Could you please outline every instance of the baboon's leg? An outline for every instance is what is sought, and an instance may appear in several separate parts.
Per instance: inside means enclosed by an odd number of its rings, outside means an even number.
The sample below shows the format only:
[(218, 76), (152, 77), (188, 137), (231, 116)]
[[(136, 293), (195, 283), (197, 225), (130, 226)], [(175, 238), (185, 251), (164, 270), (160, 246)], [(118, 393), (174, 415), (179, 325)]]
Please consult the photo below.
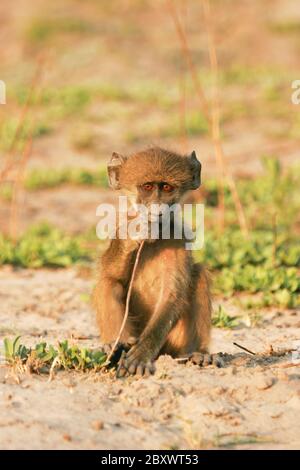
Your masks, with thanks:
[(194, 294), (192, 309), (193, 309), (192, 314), (195, 324), (196, 338), (194, 350), (198, 352), (207, 353), (209, 347), (211, 326), (212, 306), (211, 302), (210, 283), (209, 274), (201, 264), (198, 263), (193, 266)]
[(210, 336), (211, 318), (211, 297), (210, 292), (209, 277), (203, 266), (199, 264), (195, 264), (192, 268), (192, 281), (190, 299), (189, 305), (183, 311), (180, 319), (170, 333), (162, 350), (162, 354), (169, 354), (174, 357), (188, 357), (195, 352), (204, 354), (208, 354), (208, 349)]
[(209, 274), (201, 264), (194, 264), (194, 270), (195, 294), (193, 307), (194, 309), (193, 313), (195, 320), (195, 329), (197, 333), (196, 338), (196, 346), (193, 353), (188, 357), (191, 362), (200, 366), (214, 365), (217, 367), (224, 367), (224, 362), (222, 354), (208, 354), (209, 346), (211, 326), (212, 307), (211, 303), (210, 284)]

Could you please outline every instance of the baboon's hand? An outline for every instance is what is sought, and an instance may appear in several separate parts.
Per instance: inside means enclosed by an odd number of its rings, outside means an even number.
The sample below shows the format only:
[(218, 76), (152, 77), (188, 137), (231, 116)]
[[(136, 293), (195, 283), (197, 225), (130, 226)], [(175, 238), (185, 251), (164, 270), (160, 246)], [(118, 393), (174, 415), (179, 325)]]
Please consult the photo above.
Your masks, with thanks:
[[(111, 367), (115, 366), (119, 361), (121, 357), (123, 352), (128, 352), (131, 346), (131, 344), (123, 342), (119, 342), (116, 347), (111, 358), (110, 359), (110, 363)], [(115, 343), (114, 342), (110, 342), (103, 345), (101, 349), (103, 350), (103, 351), (107, 356), (107, 357), (111, 354), (112, 350), (113, 347)]]
[(127, 353), (123, 353), (118, 366), (116, 376), (119, 378), (131, 375), (148, 376), (155, 373), (155, 368), (154, 361), (148, 360), (137, 347), (133, 346)]
[(137, 250), (138, 250), (142, 240), (137, 240), (129, 238), (125, 240), (123, 240), (123, 245), (124, 249), (127, 253), (131, 253)]

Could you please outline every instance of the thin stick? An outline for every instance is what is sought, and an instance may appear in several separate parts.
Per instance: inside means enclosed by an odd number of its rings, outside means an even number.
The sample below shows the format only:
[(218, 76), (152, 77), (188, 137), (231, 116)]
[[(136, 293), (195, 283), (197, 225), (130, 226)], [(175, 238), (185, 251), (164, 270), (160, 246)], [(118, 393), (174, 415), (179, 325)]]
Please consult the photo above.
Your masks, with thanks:
[(133, 284), (134, 279), (140, 256), (142, 249), (144, 245), (145, 241), (143, 240), (140, 245), (137, 252), (135, 261), (131, 276), (130, 282), (127, 294), (126, 300), (125, 311), (123, 320), (118, 336), (108, 357), (104, 365), (108, 365), (114, 353), (119, 342), (125, 326), (129, 313), (129, 306), (130, 300)]
[(175, 358), (174, 360), (179, 363), (186, 363), (189, 359), (190, 358), (188, 355), (187, 357), (183, 357)]
[(241, 345), (235, 342), (233, 342), (233, 346), (234, 345), (239, 348), (243, 350), (252, 355), (256, 355), (256, 353), (255, 353)]

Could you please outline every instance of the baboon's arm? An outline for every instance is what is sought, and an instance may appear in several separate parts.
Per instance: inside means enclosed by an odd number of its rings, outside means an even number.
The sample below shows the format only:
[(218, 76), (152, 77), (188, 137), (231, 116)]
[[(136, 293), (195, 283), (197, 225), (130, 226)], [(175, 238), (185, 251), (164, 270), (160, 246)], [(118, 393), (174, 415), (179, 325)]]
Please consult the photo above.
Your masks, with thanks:
[(101, 270), (105, 275), (107, 277), (118, 282), (122, 282), (125, 288), (127, 284), (128, 284), (133, 265), (134, 258), (134, 254), (138, 247), (138, 242), (130, 239), (124, 240), (115, 239), (111, 241), (111, 242), (109, 247), (103, 255), (101, 261)]
[[(124, 288), (118, 281), (102, 276), (101, 276), (95, 288), (93, 296), (93, 302), (96, 309), (96, 317), (99, 329), (101, 339), (103, 343), (110, 343), (115, 340), (118, 335), (122, 322), (124, 314)], [(124, 337), (121, 338), (122, 341), (126, 341), (126, 335), (124, 331)]]
[[(97, 321), (101, 338), (104, 343), (108, 343), (114, 341), (118, 335), (122, 322), (124, 316), (127, 286), (132, 268), (132, 261), (134, 257), (134, 249), (136, 245), (118, 240), (112, 240), (110, 246), (102, 258), (100, 268), (100, 274), (93, 295), (93, 302), (96, 309)], [(128, 335), (126, 327), (121, 339), (126, 342)]]
[(143, 332), (137, 344), (134, 346), (130, 352), (130, 357), (141, 360), (144, 362), (155, 360), (165, 342), (169, 333), (176, 324), (180, 316), (179, 312), (175, 311), (181, 306), (177, 303), (176, 307), (171, 301), (162, 309), (157, 311), (157, 314), (150, 319)]

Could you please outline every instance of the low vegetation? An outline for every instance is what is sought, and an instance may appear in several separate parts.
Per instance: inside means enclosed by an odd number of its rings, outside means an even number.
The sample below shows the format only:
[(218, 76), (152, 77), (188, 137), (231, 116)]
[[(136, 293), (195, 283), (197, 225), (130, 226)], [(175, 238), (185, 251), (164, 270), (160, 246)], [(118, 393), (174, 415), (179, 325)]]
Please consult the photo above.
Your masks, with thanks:
[(221, 328), (226, 328), (230, 329), (235, 327), (238, 324), (237, 317), (233, 316), (230, 316), (225, 310), (223, 306), (219, 305), (219, 306), (212, 319), (212, 323), (214, 327)]
[(86, 348), (75, 345), (70, 345), (67, 340), (58, 342), (57, 346), (49, 345), (45, 342), (41, 342), (32, 347), (28, 347), (20, 342), (21, 337), (18, 336), (13, 339), (5, 338), (3, 342), (4, 346), (4, 357), (8, 364), (21, 370), (26, 369), (32, 372), (43, 372), (47, 373), (51, 371), (51, 367), (58, 369), (73, 369), (82, 371), (91, 370), (99, 370), (106, 360), (106, 354), (100, 350), (90, 350)]
[(66, 235), (58, 229), (42, 223), (41, 225), (30, 228), (16, 243), (8, 238), (0, 234), (0, 264), (10, 264), (27, 268), (39, 268), (44, 266), (55, 267), (67, 267), (79, 262), (91, 261), (91, 254), (84, 241), (83, 237)]
[[(42, 169), (36, 169), (32, 170), (26, 174), (24, 184), (25, 190), (30, 191), (41, 190), (53, 188), (57, 188), (64, 185), (87, 186), (94, 186), (104, 188), (108, 188), (107, 175), (107, 169), (103, 166), (95, 170), (80, 169), (74, 168), (50, 169), (46, 170)], [(0, 197), (2, 200), (11, 201), (13, 194), (13, 182), (11, 181), (0, 184)]]

